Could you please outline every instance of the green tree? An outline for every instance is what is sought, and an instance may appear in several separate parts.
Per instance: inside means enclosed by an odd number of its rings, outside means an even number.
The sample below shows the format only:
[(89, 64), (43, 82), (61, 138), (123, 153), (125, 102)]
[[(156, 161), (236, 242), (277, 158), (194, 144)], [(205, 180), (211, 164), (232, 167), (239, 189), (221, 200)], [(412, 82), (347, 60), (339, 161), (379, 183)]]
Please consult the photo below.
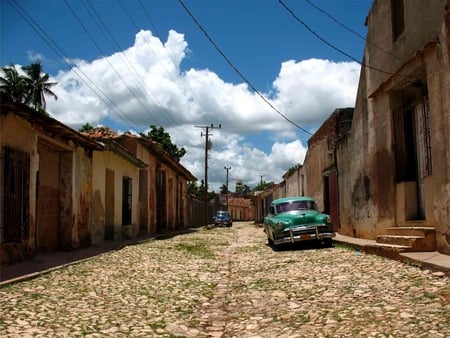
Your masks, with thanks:
[(251, 191), (250, 187), (248, 185), (244, 184), (242, 188), (242, 193), (245, 194), (249, 194)]
[(89, 132), (93, 130), (94, 128), (93, 126), (88, 123), (85, 124), (80, 128), (79, 129), (80, 132)]
[(58, 83), (54, 82), (49, 82), (49, 75), (44, 73), (43, 72), (43, 67), (40, 61), (36, 62), (31, 64), (32, 65), (22, 67), (22, 69), (26, 74), (24, 78), (25, 84), (25, 88), (26, 94), (25, 103), (29, 105), (35, 109), (41, 111), (45, 111), (46, 106), (45, 95), (51, 96), (57, 100), (57, 95), (50, 89)]
[(269, 182), (263, 181), (259, 183), (253, 190), (254, 191), (263, 191), (270, 187), (272, 184), (273, 186), (273, 182)]
[(4, 93), (12, 98), (16, 102), (24, 103), (41, 112), (45, 113), (46, 104), (45, 95), (49, 95), (57, 99), (56, 95), (50, 88), (57, 84), (56, 82), (49, 82), (49, 75), (44, 73), (42, 65), (39, 61), (28, 66), (21, 67), (25, 75), (20, 75), (15, 67), (12, 63), (7, 67), (2, 67), (1, 69), (4, 76), (0, 76), (0, 90)]
[(189, 181), (187, 185), (187, 192), (192, 195), (197, 196), (198, 190), (198, 189), (197, 185), (195, 181)]
[(228, 185), (224, 184), (220, 187), (220, 194), (227, 194), (228, 192), (227, 186)]
[(25, 86), (26, 84), (23, 76), (20, 75), (14, 65), (12, 63), (7, 67), (1, 67), (2, 73), (3, 71), (4, 76), (0, 76), (0, 91), (11, 97), (14, 102), (24, 103), (25, 99)]
[(154, 125), (150, 125), (151, 130), (145, 134), (140, 132), (140, 137), (151, 140), (160, 144), (163, 149), (174, 159), (178, 161), (186, 154), (186, 150), (183, 148), (179, 148), (174, 144), (172, 142), (170, 135), (165, 131), (163, 127), (157, 127)]

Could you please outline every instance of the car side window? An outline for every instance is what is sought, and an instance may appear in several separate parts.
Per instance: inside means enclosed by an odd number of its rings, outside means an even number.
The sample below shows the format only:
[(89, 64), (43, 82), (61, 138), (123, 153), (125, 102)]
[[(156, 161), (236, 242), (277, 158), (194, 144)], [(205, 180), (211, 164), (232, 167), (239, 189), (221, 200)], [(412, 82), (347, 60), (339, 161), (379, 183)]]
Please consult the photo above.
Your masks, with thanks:
[(269, 214), (275, 214), (275, 210), (274, 206), (270, 206), (269, 209)]

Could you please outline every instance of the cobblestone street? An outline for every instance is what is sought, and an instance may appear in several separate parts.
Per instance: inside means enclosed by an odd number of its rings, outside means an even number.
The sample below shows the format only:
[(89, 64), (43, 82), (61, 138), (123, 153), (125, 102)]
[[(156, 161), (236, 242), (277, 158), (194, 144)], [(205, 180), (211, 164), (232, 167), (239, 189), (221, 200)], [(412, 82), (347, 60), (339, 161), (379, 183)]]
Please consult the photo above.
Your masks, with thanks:
[(271, 337), (450, 337), (450, 278), (381, 257), (366, 254), (337, 245), (332, 248), (297, 247), (274, 251), (268, 244), (262, 229), (252, 224), (235, 222), (232, 228), (201, 229), (169, 238), (154, 240), (106, 253), (83, 262), (65, 267), (34, 279), (6, 286), (0, 289), (1, 302), (0, 335), (5, 337)]

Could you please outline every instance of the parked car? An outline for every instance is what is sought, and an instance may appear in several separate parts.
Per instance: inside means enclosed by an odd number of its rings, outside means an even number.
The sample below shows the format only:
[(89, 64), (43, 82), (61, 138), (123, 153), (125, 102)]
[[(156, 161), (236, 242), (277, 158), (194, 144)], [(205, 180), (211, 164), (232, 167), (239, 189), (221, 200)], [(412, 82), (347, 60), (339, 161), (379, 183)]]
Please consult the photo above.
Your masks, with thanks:
[(330, 215), (319, 212), (314, 198), (301, 196), (303, 197), (293, 197), (281, 198), (273, 201), (270, 206), (268, 213), (265, 217), (263, 227), (268, 239), (269, 245), (274, 246), (287, 243), (293, 243), (305, 241), (315, 241), (330, 247), (332, 244), (332, 239), (335, 235), (332, 225)]
[(213, 218), (214, 224), (217, 226), (224, 226), (231, 227), (232, 225), (232, 219), (228, 211), (217, 211), (216, 215)]

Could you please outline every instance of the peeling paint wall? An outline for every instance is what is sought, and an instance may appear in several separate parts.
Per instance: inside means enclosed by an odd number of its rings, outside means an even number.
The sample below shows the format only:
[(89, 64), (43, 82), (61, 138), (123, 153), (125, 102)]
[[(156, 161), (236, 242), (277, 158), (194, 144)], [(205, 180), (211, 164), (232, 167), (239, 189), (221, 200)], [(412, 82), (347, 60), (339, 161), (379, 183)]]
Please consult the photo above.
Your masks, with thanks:
[[(366, 45), (363, 61), (371, 67), (362, 67), (351, 134), (339, 147), (338, 153), (340, 173), (339, 180), (341, 205), (340, 210), (343, 233), (363, 238), (373, 238), (384, 233), (388, 227), (408, 225), (413, 220), (417, 219), (414, 224), (436, 227), (437, 251), (450, 254), (450, 209), (450, 182), (450, 95), (449, 44), (450, 0), (427, 1), (415, 0), (403, 1), (405, 22), (403, 31), (395, 40), (392, 35), (390, 2), (376, 0), (367, 19), (368, 29), (367, 39), (372, 43)], [(393, 111), (417, 98), (419, 94), (428, 98), (429, 123), (432, 172), (423, 177), (416, 178), (417, 183), (403, 179), (396, 179), (397, 163), (395, 152), (395, 132)], [(420, 195), (416, 192), (420, 183)]]
[[(92, 244), (96, 244), (106, 239), (118, 239), (126, 237), (133, 237), (138, 234), (139, 214), (138, 208), (139, 200), (138, 196), (139, 188), (139, 168), (110, 151), (94, 151), (93, 156), (92, 173), (92, 219), (90, 232), (92, 237)], [(132, 179), (132, 188), (131, 225), (122, 225), (122, 184), (124, 176)], [(108, 188), (113, 190), (109, 196), (108, 192)], [(112, 213), (108, 218), (110, 210)]]
[(91, 229), (90, 222), (96, 222), (95, 217), (91, 217), (92, 193), (92, 156), (79, 146), (74, 154), (74, 171), (73, 184), (74, 216), (72, 232), (72, 248), (84, 248), (88, 247), (92, 244), (91, 235)]
[[(3, 154), (3, 146), (9, 146), (27, 153), (30, 155), (29, 203), (29, 231), (28, 238), (19, 243), (6, 243), (0, 238), (0, 264), (8, 264), (25, 260), (32, 256), (35, 251), (36, 215), (36, 174), (38, 170), (39, 162), (39, 158), (37, 154), (37, 137), (32, 127), (25, 121), (11, 114), (3, 115), (0, 115), (0, 154)], [(4, 161), (2, 156), (0, 156), (0, 189), (3, 191), (4, 180), (9, 178), (3, 176)], [(0, 194), (0, 200), (1, 208), (3, 208), (3, 194)], [(3, 228), (3, 217), (0, 217), (0, 228)], [(0, 235), (4, 232), (0, 230)]]

